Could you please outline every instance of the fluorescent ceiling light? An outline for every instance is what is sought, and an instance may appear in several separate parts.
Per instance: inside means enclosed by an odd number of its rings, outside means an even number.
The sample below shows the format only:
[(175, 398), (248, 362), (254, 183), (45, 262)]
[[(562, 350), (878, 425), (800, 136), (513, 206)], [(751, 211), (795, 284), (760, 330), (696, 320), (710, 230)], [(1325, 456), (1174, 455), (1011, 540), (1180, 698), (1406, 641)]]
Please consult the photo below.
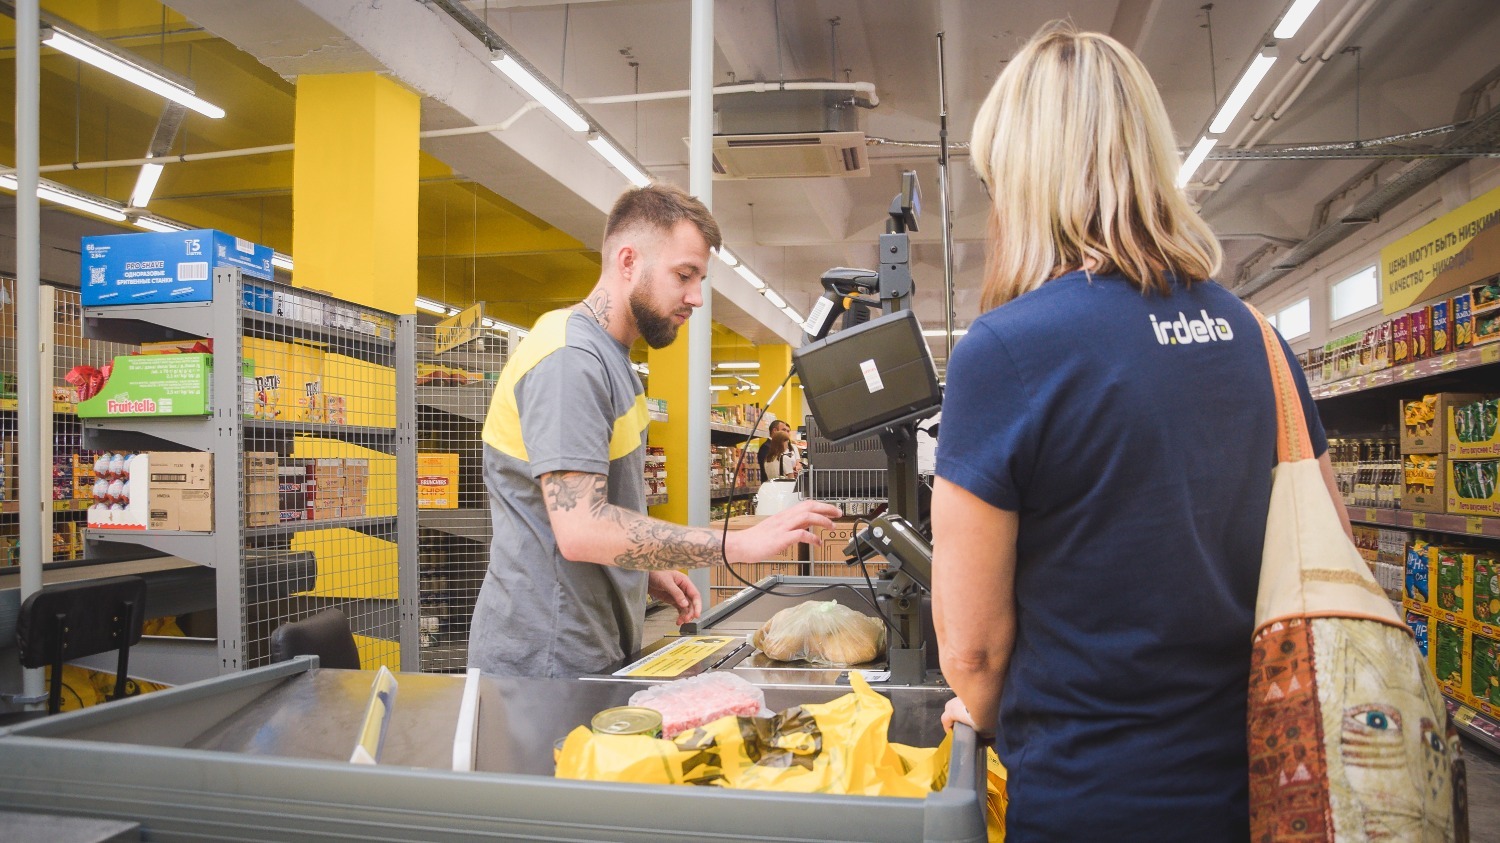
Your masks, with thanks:
[(524, 66), (508, 55), (501, 53), (499, 58), (492, 60), (492, 64), (503, 72), (535, 100), (556, 116), (571, 130), (582, 132), (589, 130), (589, 123), (578, 111), (549, 86), (534, 75)]
[(288, 272), (293, 272), (293, 261), (292, 257), (278, 252), (273, 252), (272, 265)]
[(740, 262), (736, 256), (726, 248), (721, 247), (717, 252), (718, 258), (731, 268), (739, 267)]
[(764, 291), (768, 285), (761, 279), (747, 266), (742, 263), (734, 267), (736, 273), (740, 275), (744, 280), (757, 290)]
[(727, 391), (730, 387), (727, 385), (710, 385), (709, 389), (714, 392), (723, 391)]
[(140, 208), (146, 207), (151, 199), (160, 177), (164, 169), (164, 165), (148, 163), (142, 166), (130, 199), (130, 206)]
[(611, 143), (605, 138), (596, 136), (587, 142), (592, 147), (616, 169), (638, 188), (650, 185), (653, 179), (627, 158)]
[(188, 230), (186, 226), (157, 218), (141, 216), (131, 221), (137, 227), (150, 231), (167, 233)]
[(761, 367), (759, 362), (743, 361), (732, 361), (730, 362), (723, 362), (715, 364), (715, 368), (725, 370), (757, 370)]
[(1178, 188), (1184, 188), (1190, 183), (1193, 176), (1206, 157), (1209, 152), (1217, 142), (1217, 138), (1205, 137), (1201, 138), (1182, 165), (1177, 178), (1177, 184)]
[[(945, 329), (924, 329), (922, 333), (924, 337), (942, 337), (947, 333)], [(961, 328), (955, 328), (953, 331), (953, 337), (962, 336), (967, 333), (967, 329)]]
[(1294, 36), (1310, 14), (1318, 4), (1319, 0), (1296, 0), (1277, 25), (1273, 33), (1274, 37), (1278, 39), (1288, 39)]
[[(127, 218), (122, 209), (115, 205), (102, 200), (96, 200), (77, 193), (69, 192), (43, 181), (38, 184), (37, 193), (38, 198), (73, 208), (95, 216), (119, 222), (126, 222)], [(0, 175), (0, 187), (14, 192), (18, 190), (18, 182), (13, 173)]]
[(804, 318), (796, 309), (789, 305), (782, 307), (783, 312), (795, 323), (801, 324), (804, 320)]
[(787, 304), (785, 300), (774, 289), (766, 288), (762, 290), (763, 295), (778, 309), (784, 308)]
[(211, 118), (221, 118), (226, 114), (223, 109), (198, 97), (189, 89), (139, 64), (125, 55), (95, 44), (76, 35), (54, 28), (43, 28), (43, 43), (93, 66), (185, 106)]
[(1264, 78), (1278, 57), (1274, 48), (1266, 48), (1256, 56), (1229, 96), (1220, 108), (1209, 127), (1209, 133), (1218, 134), (1226, 131), (1255, 89)]
[(457, 312), (456, 310), (441, 302), (421, 297), (417, 297), (415, 301), (416, 309), (439, 315), (446, 316)]

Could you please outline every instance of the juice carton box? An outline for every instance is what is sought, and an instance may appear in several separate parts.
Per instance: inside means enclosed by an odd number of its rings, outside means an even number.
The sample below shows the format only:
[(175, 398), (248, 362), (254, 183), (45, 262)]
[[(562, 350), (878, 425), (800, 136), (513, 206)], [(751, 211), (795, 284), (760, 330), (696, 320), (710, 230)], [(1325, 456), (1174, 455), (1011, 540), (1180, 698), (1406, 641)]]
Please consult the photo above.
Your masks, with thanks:
[(1473, 324), (1470, 295), (1466, 293), (1453, 297), (1452, 302), (1452, 308), (1451, 317), (1454, 349), (1461, 349), (1470, 347), (1473, 343)]
[(1454, 351), (1450, 331), (1450, 302), (1446, 300), (1435, 303), (1431, 306), (1432, 339), (1431, 352), (1433, 356), (1439, 356)]

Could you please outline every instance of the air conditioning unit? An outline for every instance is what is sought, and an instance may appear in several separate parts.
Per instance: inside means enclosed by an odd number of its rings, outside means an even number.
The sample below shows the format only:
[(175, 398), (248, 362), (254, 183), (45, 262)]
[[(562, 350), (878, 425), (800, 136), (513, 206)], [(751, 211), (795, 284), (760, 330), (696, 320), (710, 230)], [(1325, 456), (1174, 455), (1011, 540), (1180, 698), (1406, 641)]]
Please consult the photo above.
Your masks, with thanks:
[(855, 107), (848, 92), (816, 90), (780, 90), (763, 92), (737, 92), (715, 95), (715, 135), (713, 141), (713, 166), (716, 179), (852, 177), (870, 175), (864, 134), (859, 125), (859, 109)]
[(716, 178), (731, 179), (841, 177), (861, 177), (870, 175), (863, 132), (818, 132), (813, 133), (733, 135), (716, 135), (713, 140), (713, 167)]

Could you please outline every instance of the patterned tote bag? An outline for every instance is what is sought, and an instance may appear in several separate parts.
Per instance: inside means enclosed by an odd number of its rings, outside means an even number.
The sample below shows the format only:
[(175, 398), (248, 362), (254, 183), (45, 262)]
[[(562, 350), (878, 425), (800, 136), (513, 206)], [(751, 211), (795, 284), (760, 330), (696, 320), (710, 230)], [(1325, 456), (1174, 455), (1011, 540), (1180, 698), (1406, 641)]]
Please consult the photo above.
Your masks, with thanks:
[(1275, 387), (1278, 418), (1278, 464), (1275, 468), (1255, 616), (1248, 704), (1251, 840), (1257, 843), (1276, 841), (1467, 841), (1466, 789), (1458, 738), (1440, 693), (1410, 632), (1344, 532), (1312, 448), (1295, 382), (1274, 330), (1258, 315)]

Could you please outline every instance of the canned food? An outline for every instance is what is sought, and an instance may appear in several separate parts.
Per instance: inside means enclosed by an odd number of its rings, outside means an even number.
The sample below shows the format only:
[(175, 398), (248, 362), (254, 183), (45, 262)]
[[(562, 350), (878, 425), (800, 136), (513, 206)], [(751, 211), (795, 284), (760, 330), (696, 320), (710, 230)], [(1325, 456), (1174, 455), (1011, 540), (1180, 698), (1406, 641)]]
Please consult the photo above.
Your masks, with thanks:
[(591, 722), (592, 731), (597, 734), (622, 735), (643, 735), (660, 738), (662, 730), (662, 718), (660, 713), (652, 709), (633, 706), (623, 706), (604, 710), (595, 715)]

